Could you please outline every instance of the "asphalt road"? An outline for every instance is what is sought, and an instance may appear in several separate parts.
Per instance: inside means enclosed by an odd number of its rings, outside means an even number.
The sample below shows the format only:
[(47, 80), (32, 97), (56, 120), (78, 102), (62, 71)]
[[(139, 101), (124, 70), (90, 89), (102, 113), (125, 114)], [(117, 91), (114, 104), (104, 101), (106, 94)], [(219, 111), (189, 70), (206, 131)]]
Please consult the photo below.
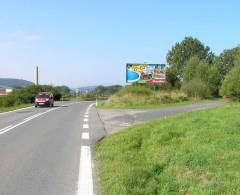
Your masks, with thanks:
[(98, 189), (96, 175), (94, 165), (94, 159), (92, 159), (92, 148), (96, 141), (102, 138), (105, 134), (103, 126), (94, 107), (89, 107), (93, 102), (80, 102), (76, 103), (66, 103), (66, 105), (59, 103), (53, 108), (30, 108), (4, 114), (0, 114), (0, 194), (3, 195), (66, 195), (73, 194), (77, 195), (94, 194), (98, 194)]
[(205, 101), (189, 105), (173, 107), (164, 108), (148, 109), (141, 110), (135, 109), (98, 109), (99, 114), (102, 121), (103, 121), (107, 134), (112, 134), (117, 132), (125, 128), (136, 124), (140, 124), (150, 120), (158, 119), (163, 118), (174, 115), (184, 113), (184, 112), (200, 110), (209, 108), (213, 108), (220, 105), (224, 103), (224, 100), (218, 99), (220, 100)]
[[(188, 111), (209, 108), (217, 106), (224, 102), (220, 101), (204, 102), (197, 104), (172, 108), (149, 110), (102, 110), (97, 111), (92, 102), (75, 102), (59, 103), (53, 108), (28, 108), (8, 113), (0, 114), (0, 195), (88, 195), (99, 194), (98, 182), (96, 175), (94, 155), (94, 147), (97, 141), (103, 138), (107, 133), (111, 133), (118, 129), (124, 128), (128, 126), (150, 120), (155, 118), (164, 117)], [(100, 121), (99, 113), (102, 119)], [(106, 131), (104, 130), (104, 123)]]

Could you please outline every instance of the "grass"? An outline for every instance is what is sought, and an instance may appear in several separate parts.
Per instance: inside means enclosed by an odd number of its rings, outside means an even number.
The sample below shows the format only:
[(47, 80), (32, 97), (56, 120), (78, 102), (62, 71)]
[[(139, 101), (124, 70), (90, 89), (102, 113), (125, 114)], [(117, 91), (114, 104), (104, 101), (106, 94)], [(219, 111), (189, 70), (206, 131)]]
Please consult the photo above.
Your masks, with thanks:
[(8, 107), (0, 107), (0, 113), (11, 111), (18, 109), (25, 108), (26, 107), (33, 106), (33, 104), (20, 104), (20, 105)]
[(106, 102), (108, 103), (103, 102), (98, 105), (98, 108), (105, 109), (150, 109), (170, 107), (181, 106), (188, 105), (205, 101), (211, 101), (209, 100), (191, 99), (189, 100), (182, 101), (171, 103), (165, 103), (161, 102), (151, 103), (147, 103), (147, 102), (140, 104), (140, 102), (125, 104), (125, 103), (112, 103)]
[(102, 103), (97, 107), (101, 108), (105, 108), (130, 109), (136, 109), (157, 108), (171, 106), (185, 105), (194, 103), (200, 101), (200, 100), (193, 99), (189, 99), (186, 95), (186, 94), (178, 90), (171, 90), (173, 91), (165, 90), (157, 90), (155, 91), (150, 88), (146, 86), (130, 86), (123, 88), (111, 97), (106, 101)]
[(98, 144), (96, 150), (97, 166), (100, 179), (101, 189), (103, 195), (128, 195), (181, 194), (201, 194), (205, 195), (216, 194), (240, 194), (240, 104), (234, 103), (207, 110), (192, 112), (166, 119), (153, 121), (142, 125), (131, 127), (117, 134), (115, 134), (105, 139)]

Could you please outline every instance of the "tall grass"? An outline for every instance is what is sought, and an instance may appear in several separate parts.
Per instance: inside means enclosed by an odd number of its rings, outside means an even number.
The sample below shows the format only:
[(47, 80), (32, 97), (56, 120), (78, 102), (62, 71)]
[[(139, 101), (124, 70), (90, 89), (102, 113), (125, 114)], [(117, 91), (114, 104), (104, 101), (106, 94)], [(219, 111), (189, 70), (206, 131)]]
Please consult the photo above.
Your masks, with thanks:
[(102, 105), (101, 106), (105, 108), (135, 108), (152, 107), (156, 107), (160, 106), (164, 104), (179, 103), (187, 101), (188, 99), (186, 95), (183, 92), (175, 90), (176, 91), (156, 90), (156, 91), (146, 86), (130, 86), (126, 87), (121, 89), (121, 90), (111, 97)]

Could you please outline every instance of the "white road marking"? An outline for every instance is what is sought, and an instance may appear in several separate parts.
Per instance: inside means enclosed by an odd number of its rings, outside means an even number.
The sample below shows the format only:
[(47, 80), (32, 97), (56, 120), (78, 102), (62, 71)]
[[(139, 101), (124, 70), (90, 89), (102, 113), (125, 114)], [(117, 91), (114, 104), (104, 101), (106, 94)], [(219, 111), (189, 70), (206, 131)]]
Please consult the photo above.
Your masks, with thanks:
[(128, 123), (123, 123), (119, 125), (125, 127), (127, 127), (131, 125)]
[(15, 112), (28, 109), (32, 108), (35, 106), (31, 106), (23, 108), (10, 111), (6, 112), (4, 112), (0, 113), (0, 115), (2, 115)]
[(39, 116), (43, 113), (39, 113), (37, 114), (36, 114), (27, 118), (24, 119), (24, 122), (26, 120), (30, 120), (37, 117), (38, 116)]
[(82, 135), (82, 139), (86, 139), (89, 140), (89, 133), (87, 132), (83, 132)]
[(79, 171), (79, 177), (78, 186), (77, 195), (93, 195), (93, 186), (92, 169), (91, 154), (91, 150), (89, 146), (81, 146), (80, 162)]
[(95, 103), (93, 103), (89, 105), (85, 113), (85, 117), (86, 115), (88, 118), (89, 111), (91, 108)]
[(4, 128), (0, 129), (0, 132), (4, 131), (13, 126), (11, 125), (9, 126), (8, 126)]
[(89, 125), (87, 124), (83, 124), (83, 129), (88, 129), (89, 127)]
[[(91, 150), (90, 146), (81, 146), (80, 161), (79, 170), (79, 174), (77, 186), (77, 195), (93, 195), (93, 186), (92, 167), (91, 154)], [(84, 118), (84, 122), (88, 122), (88, 115), (90, 108), (95, 104), (90, 104), (92, 105), (89, 105), (86, 112), (85, 113)], [(89, 132), (83, 132), (82, 135), (82, 139), (89, 139)], [(83, 129), (88, 129), (89, 127), (90, 126), (86, 123), (84, 124), (83, 125)]]
[(41, 113), (40, 112), (37, 116), (33, 115), (36, 117), (24, 119), (23, 121), (15, 125), (13, 125), (10, 127), (2, 131), (0, 131), (0, 135), (1, 135), (19, 126), (38, 117), (47, 113), (61, 108), (62, 107), (56, 107), (58, 108), (53, 108)]

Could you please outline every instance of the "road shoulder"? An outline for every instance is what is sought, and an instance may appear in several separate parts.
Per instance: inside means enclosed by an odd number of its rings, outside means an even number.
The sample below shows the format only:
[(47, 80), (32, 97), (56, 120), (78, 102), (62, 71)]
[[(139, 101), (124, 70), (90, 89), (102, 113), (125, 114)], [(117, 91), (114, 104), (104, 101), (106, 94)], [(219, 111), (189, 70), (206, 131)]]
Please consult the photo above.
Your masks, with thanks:
[(134, 109), (102, 109), (98, 108), (97, 110), (106, 130), (108, 136), (109, 135), (115, 133), (123, 129), (131, 126), (136, 124), (140, 124), (148, 121), (160, 118), (165, 118), (165, 117), (183, 113), (190, 111), (192, 111), (211, 108), (221, 105), (226, 101), (220, 99), (219, 100), (215, 100), (206, 102), (201, 102), (189, 105), (174, 107), (155, 109), (148, 109), (143, 110), (139, 109), (140, 110)]

